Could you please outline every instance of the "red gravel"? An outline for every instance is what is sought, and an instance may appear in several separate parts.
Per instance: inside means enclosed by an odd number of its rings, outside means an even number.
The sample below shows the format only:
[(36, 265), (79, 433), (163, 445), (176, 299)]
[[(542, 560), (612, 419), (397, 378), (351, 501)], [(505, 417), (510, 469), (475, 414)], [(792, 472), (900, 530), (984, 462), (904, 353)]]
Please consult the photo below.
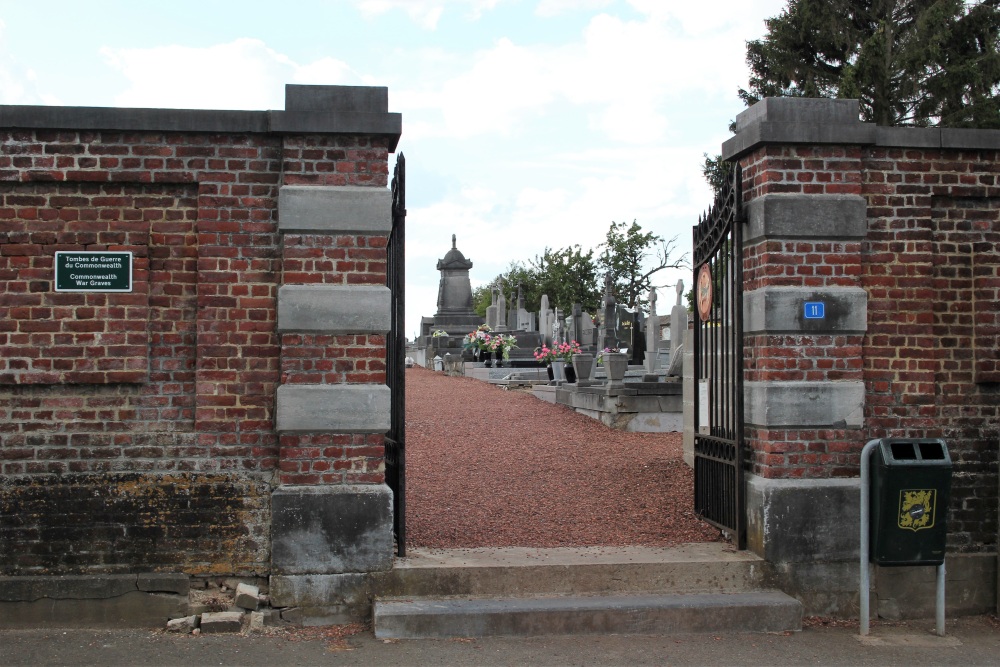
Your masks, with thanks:
[(619, 432), (563, 406), (550, 404), (522, 391), (508, 391), (471, 378), (448, 377), (422, 368), (407, 369), (406, 406), (407, 544), (433, 548), (669, 545), (722, 540), (718, 530), (694, 517), (692, 471), (683, 461), (681, 433), (648, 434)]

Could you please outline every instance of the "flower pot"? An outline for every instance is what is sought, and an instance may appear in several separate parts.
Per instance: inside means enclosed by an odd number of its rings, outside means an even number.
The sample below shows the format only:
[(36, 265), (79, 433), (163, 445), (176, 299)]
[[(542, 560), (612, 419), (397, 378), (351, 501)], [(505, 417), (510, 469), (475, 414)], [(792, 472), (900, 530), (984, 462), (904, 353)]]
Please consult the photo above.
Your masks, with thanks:
[(479, 350), (478, 352), (479, 360), (483, 362), (484, 367), (490, 367), (492, 360), (492, 352), (485, 350)]
[(501, 368), (503, 365), (503, 353), (500, 351), (496, 351), (495, 354), (494, 368)]
[(623, 381), (626, 372), (628, 367), (628, 355), (624, 353), (614, 352), (609, 352), (604, 354), (603, 363), (607, 372), (610, 381), (619, 383)]
[(587, 353), (573, 354), (572, 364), (576, 375), (577, 380), (588, 380), (591, 376), (594, 358), (592, 354)]
[(546, 369), (549, 381), (553, 381), (554, 377), (553, 369), (552, 368), (551, 364), (547, 364), (549, 365), (546, 365)]
[(550, 366), (552, 371), (553, 381), (565, 381), (565, 361), (561, 360), (553, 360)]
[(564, 369), (565, 376), (568, 383), (576, 383), (578, 377), (574, 368), (572, 365), (566, 365)]

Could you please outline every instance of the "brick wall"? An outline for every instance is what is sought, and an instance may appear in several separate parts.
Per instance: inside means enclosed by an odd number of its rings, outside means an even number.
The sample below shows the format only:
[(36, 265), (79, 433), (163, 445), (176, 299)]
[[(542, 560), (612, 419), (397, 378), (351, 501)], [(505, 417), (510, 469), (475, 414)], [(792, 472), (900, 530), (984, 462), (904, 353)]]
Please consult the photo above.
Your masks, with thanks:
[[(385, 239), (375, 234), (280, 234), (278, 220), (278, 189), (287, 184), (347, 184), (386, 188), (391, 135), (317, 131), (312, 121), (307, 132), (269, 131), (283, 112), (150, 112), (149, 126), (192, 126), (197, 130), (4, 129), (5, 107), (0, 112), (0, 574), (81, 573), (179, 570), (191, 573), (266, 573), (269, 568), (270, 493), (283, 475), (305, 455), (275, 433), (275, 393), (281, 382), (384, 383), (385, 336), (295, 337), (277, 331), (277, 294), (282, 283), (385, 284)], [(131, 251), (136, 259), (130, 293), (56, 293), (52, 260), (56, 251)], [(323, 451), (310, 466), (326, 484), (381, 482), (381, 436), (349, 433), (301, 437)], [(113, 124), (122, 117), (56, 109), (51, 114), (80, 125)], [(196, 129), (220, 125), (252, 128), (225, 132)]]
[[(856, 332), (829, 322), (825, 331), (810, 331), (801, 319), (745, 336), (745, 380), (751, 385), (799, 384), (805, 391), (863, 385), (863, 411), (856, 425), (838, 424), (840, 404), (831, 400), (828, 423), (750, 423), (747, 430), (754, 475), (764, 478), (825, 478), (858, 476), (861, 449), (869, 439), (881, 437), (938, 437), (946, 439), (955, 466), (948, 541), (950, 551), (991, 551), (997, 546), (997, 444), (1000, 437), (1000, 326), (1000, 181), (1000, 152), (966, 148), (978, 141), (995, 145), (996, 136), (944, 134), (942, 130), (897, 130), (863, 125), (854, 114), (833, 123), (826, 117), (812, 140), (789, 129), (786, 140), (758, 141), (758, 134), (737, 135), (731, 144), (743, 167), (744, 207), (790, 208), (793, 203), (829, 207), (813, 219), (803, 206), (775, 224), (760, 223), (744, 246), (745, 291), (749, 294), (796, 293), (799, 303), (813, 293), (828, 301), (840, 290), (864, 291), (868, 318)], [(860, 230), (828, 202), (861, 198)], [(780, 115), (794, 103), (772, 101), (756, 113)], [(937, 148), (911, 148), (936, 141)], [(946, 148), (950, 136), (957, 147)]]
[(997, 501), (997, 448), (1000, 419), (1000, 378), (995, 371), (1000, 342), (997, 324), (1000, 311), (997, 288), (1000, 248), (1000, 153), (993, 151), (890, 149), (876, 148), (867, 151), (864, 191), (869, 203), (869, 231), (865, 249), (865, 286), (870, 295), (869, 330), (864, 349), (868, 409), (865, 414), (871, 436), (938, 437), (946, 439), (954, 465), (952, 506), (949, 515), (949, 549), (958, 550), (996, 549)]

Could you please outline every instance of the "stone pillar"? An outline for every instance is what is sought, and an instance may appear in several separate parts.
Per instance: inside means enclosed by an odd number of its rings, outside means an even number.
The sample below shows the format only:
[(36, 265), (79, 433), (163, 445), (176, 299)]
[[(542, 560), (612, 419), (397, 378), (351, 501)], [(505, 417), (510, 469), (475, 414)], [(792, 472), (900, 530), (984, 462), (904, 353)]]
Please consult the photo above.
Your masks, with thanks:
[[(390, 428), (390, 392), (385, 383), (385, 335), (390, 329), (390, 292), (385, 283), (387, 237), (391, 227), (391, 196), (386, 186), (387, 149), (364, 137), (285, 137), (284, 158), (288, 163), (278, 199), (279, 230), (282, 234), (282, 284), (278, 291), (278, 328), (281, 338), (281, 382), (276, 395), (276, 429), (280, 437), (279, 486), (272, 496), (272, 595), (279, 606), (310, 606), (297, 593), (301, 578), (345, 575), (390, 569), (393, 559), (392, 496), (384, 481), (384, 435)], [(310, 156), (348, 147), (381, 153), (384, 163), (373, 173), (305, 174), (301, 163)], [(350, 89), (358, 92), (345, 98), (335, 93), (321, 102), (326, 110), (336, 110), (345, 104), (372, 114), (387, 114), (386, 89)], [(296, 97), (290, 96), (288, 110), (296, 110)]]
[[(834, 611), (856, 597), (858, 538), (858, 457), (865, 440), (864, 423), (865, 386), (862, 375), (862, 341), (867, 325), (867, 294), (861, 285), (862, 244), (866, 233), (866, 203), (861, 194), (861, 150), (856, 143), (873, 138), (874, 126), (859, 122), (857, 101), (766, 99), (737, 117), (737, 135), (724, 145), (724, 158), (738, 158), (744, 170), (744, 208), (749, 220), (744, 235), (744, 359), (746, 435), (752, 461), (747, 478), (748, 548), (769, 561), (786, 566), (786, 589), (806, 598), (807, 608)], [(807, 571), (823, 580), (824, 587), (794, 579)]]

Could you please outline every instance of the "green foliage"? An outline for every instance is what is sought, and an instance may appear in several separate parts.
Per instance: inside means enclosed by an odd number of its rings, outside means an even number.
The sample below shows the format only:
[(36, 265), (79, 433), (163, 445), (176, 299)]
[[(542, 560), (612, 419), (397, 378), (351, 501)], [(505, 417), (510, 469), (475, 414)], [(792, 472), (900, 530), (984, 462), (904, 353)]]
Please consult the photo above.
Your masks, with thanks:
[(863, 120), (883, 125), (1000, 127), (1000, 12), (997, 0), (968, 4), (960, 0), (791, 0), (780, 15), (766, 20), (767, 36), (747, 43), (747, 62), (751, 70), (749, 88), (738, 93), (748, 106), (767, 96), (859, 98)]
[(733, 163), (731, 162), (722, 160), (721, 155), (711, 157), (706, 153), (704, 156), (704, 162), (702, 166), (702, 173), (706, 180), (712, 188), (714, 193), (718, 195), (726, 181), (730, 179), (732, 173)]
[(546, 247), (542, 256), (537, 256), (531, 265), (538, 279), (537, 292), (539, 300), (542, 294), (548, 295), (551, 308), (559, 308), (568, 313), (574, 303), (580, 303), (584, 311), (595, 312), (601, 300), (601, 290), (599, 286), (598, 268), (594, 260), (594, 250), (583, 251), (578, 244), (559, 250), (554, 250)]
[(676, 251), (677, 236), (667, 240), (651, 232), (643, 232), (641, 226), (634, 220), (631, 224), (612, 222), (607, 233), (605, 242), (601, 245), (603, 251), (598, 261), (603, 271), (612, 275), (617, 302), (633, 309), (648, 309), (647, 296), (653, 285), (653, 276), (663, 270), (669, 268), (682, 268), (687, 266), (686, 253), (675, 259), (670, 256)]
[[(647, 308), (646, 300), (654, 275), (666, 268), (680, 268), (686, 266), (686, 254), (675, 260), (670, 257), (676, 249), (676, 237), (667, 241), (650, 232), (643, 232), (641, 226), (634, 221), (630, 224), (611, 222), (600, 258), (595, 258), (595, 249), (584, 250), (579, 244), (557, 250), (546, 247), (542, 255), (530, 260), (527, 266), (517, 261), (511, 262), (508, 269), (489, 282), (473, 290), (474, 309), (478, 315), (485, 317), (487, 307), (492, 304), (492, 288), (503, 289), (510, 309), (510, 299), (516, 299), (519, 282), (525, 299), (525, 308), (530, 312), (538, 312), (542, 295), (548, 295), (550, 308), (559, 308), (568, 313), (575, 303), (580, 303), (584, 311), (593, 313), (598, 310), (603, 292), (602, 274), (610, 270), (615, 279), (616, 300), (633, 308)], [(655, 258), (651, 266), (649, 258)]]
[(522, 293), (525, 299), (525, 308), (530, 312), (539, 310), (541, 294), (538, 290), (539, 276), (535, 268), (525, 265), (518, 261), (512, 261), (506, 270), (494, 278), (488, 283), (473, 290), (473, 307), (478, 316), (485, 317), (487, 308), (492, 304), (492, 291), (496, 289), (502, 291), (507, 301), (507, 308), (511, 308), (511, 299), (516, 300), (518, 285), (522, 286)]
[[(815, 97), (859, 99), (862, 120), (882, 125), (1000, 128), (1000, 0), (969, 2), (962, 0), (791, 0), (779, 15), (766, 20), (767, 34), (761, 39), (748, 42), (746, 59), (751, 71), (748, 89), (740, 89), (738, 95), (749, 106), (766, 97)], [(702, 172), (715, 192), (719, 191), (722, 157), (706, 156)]]

